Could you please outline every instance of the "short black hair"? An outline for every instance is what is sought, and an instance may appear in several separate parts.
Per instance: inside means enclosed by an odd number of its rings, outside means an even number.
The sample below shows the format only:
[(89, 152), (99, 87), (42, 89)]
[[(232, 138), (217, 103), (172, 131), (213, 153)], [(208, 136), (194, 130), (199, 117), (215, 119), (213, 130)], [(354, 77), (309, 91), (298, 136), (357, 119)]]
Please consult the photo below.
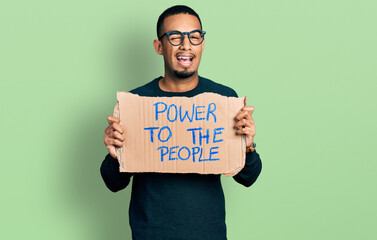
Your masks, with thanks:
[(198, 18), (200, 25), (201, 29), (199, 30), (202, 30), (202, 24), (199, 15), (191, 8), (187, 6), (183, 5), (175, 5), (165, 10), (159, 17), (157, 23), (157, 38), (159, 38), (162, 33), (161, 33), (163, 25), (163, 23), (166, 17), (183, 13), (192, 15)]

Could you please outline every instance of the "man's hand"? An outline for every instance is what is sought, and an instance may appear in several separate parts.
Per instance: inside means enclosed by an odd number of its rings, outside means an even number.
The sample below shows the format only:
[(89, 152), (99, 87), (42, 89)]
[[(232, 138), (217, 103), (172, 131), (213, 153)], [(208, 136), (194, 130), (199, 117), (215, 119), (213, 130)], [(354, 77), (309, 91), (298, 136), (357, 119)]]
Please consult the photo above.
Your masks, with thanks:
[(251, 116), (254, 110), (254, 107), (250, 106), (244, 106), (240, 111), (235, 118), (236, 123), (234, 127), (238, 130), (236, 132), (239, 134), (245, 134), (246, 136), (246, 147), (250, 147), (252, 145), (255, 134), (255, 127), (253, 118)]
[(106, 146), (108, 149), (109, 153), (113, 158), (117, 159), (115, 147), (122, 147), (125, 137), (123, 136), (124, 130), (123, 131), (123, 126), (119, 119), (114, 116), (108, 116), (107, 119), (109, 123), (109, 125), (105, 130), (104, 138), (104, 142)]

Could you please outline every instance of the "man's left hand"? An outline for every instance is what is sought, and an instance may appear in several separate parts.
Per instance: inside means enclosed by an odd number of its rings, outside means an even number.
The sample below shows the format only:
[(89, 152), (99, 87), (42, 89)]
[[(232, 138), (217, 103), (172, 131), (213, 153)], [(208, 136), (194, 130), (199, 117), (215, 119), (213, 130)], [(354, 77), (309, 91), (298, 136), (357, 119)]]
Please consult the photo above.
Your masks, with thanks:
[(235, 118), (236, 123), (234, 127), (238, 130), (236, 132), (239, 134), (245, 134), (246, 138), (246, 147), (250, 147), (252, 145), (255, 134), (255, 128), (254, 121), (252, 117), (252, 114), (254, 110), (254, 107), (250, 106), (244, 106), (240, 111)]

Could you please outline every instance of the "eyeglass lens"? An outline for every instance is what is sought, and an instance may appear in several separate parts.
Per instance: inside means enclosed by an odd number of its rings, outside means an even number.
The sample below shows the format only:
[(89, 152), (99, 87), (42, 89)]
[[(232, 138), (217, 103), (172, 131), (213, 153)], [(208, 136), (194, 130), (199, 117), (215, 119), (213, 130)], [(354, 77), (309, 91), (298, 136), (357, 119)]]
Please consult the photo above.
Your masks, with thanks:
[[(169, 39), (170, 43), (174, 45), (179, 45), (183, 42), (184, 36), (182, 33), (178, 32), (174, 32), (170, 34)], [(203, 40), (203, 35), (198, 31), (194, 31), (189, 34), (189, 41), (194, 45), (199, 45)]]

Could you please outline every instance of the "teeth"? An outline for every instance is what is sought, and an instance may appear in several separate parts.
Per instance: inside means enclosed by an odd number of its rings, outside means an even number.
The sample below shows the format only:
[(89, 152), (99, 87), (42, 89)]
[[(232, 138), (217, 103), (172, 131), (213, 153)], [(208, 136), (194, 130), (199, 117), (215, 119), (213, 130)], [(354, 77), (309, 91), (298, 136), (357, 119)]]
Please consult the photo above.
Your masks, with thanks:
[(192, 60), (192, 57), (178, 56), (177, 59), (182, 60)]

